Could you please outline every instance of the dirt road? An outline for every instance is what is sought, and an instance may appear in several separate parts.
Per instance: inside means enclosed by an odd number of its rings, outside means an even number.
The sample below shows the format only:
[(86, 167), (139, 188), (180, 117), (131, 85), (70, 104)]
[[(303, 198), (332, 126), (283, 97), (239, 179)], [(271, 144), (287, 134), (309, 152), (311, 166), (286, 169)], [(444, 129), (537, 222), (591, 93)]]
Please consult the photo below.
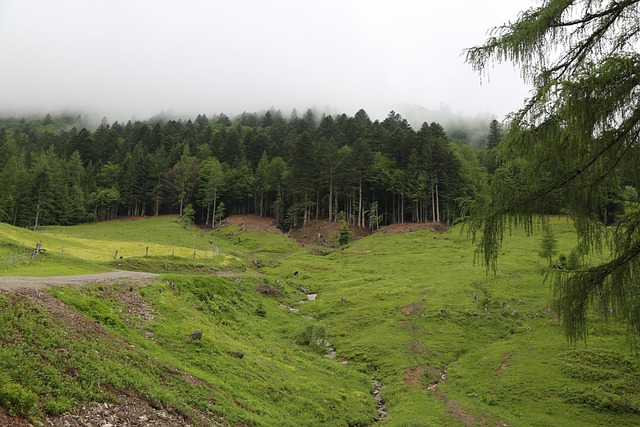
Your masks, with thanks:
[(127, 271), (117, 270), (117, 271), (95, 274), (67, 276), (37, 277), (0, 276), (0, 289), (10, 290), (22, 288), (41, 288), (54, 285), (83, 285), (92, 283), (107, 282), (111, 282), (120, 279), (145, 279), (157, 277), (160, 274)]

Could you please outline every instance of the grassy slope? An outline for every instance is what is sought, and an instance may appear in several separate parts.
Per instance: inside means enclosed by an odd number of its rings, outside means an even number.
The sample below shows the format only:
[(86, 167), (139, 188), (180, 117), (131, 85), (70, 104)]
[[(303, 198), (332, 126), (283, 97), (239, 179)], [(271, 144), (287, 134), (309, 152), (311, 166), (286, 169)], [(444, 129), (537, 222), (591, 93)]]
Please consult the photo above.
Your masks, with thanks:
[[(276, 425), (368, 425), (376, 415), (369, 377), (376, 377), (385, 385), (382, 391), (389, 413), (383, 425), (460, 425), (475, 423), (518, 425), (636, 425), (640, 404), (637, 388), (640, 371), (621, 330), (594, 322), (589, 346), (567, 344), (549, 307), (551, 291), (536, 272), (539, 238), (525, 238), (520, 230), (507, 239), (496, 278), (473, 266), (472, 246), (457, 229), (441, 235), (424, 231), (399, 235), (372, 235), (328, 256), (313, 256), (284, 236), (227, 229), (213, 235), (180, 228), (171, 217), (52, 229), (36, 234), (8, 227), (0, 247), (28, 247), (40, 237), (49, 251), (34, 263), (9, 268), (5, 274), (43, 275), (98, 271), (114, 266), (113, 253), (117, 248), (125, 258), (114, 261), (124, 267), (155, 271), (174, 270), (160, 282), (140, 289), (124, 285), (114, 287), (56, 288), (54, 295), (112, 331), (109, 340), (67, 339), (61, 325), (33, 334), (11, 332), (28, 324), (37, 329), (44, 318), (49, 326), (60, 323), (43, 312), (25, 308), (11, 297), (3, 297), (3, 323), (0, 383), (8, 384), (28, 402), (30, 392), (37, 393), (39, 408), (54, 413), (89, 399), (104, 399), (128, 389), (144, 392), (152, 399), (189, 414), (188, 407), (233, 424)], [(304, 332), (323, 325), (340, 359), (350, 362), (347, 366), (319, 355), (316, 350), (300, 344)], [(132, 318), (123, 302), (122, 293), (133, 293), (152, 309), (153, 319)], [(67, 373), (66, 358), (56, 358), (53, 349), (74, 348), (75, 365), (87, 367), (75, 376)], [(562, 252), (568, 253), (574, 243), (568, 223), (554, 221)], [(194, 275), (228, 268), (242, 273), (239, 285), (235, 278)], [(184, 370), (202, 381), (195, 389), (178, 376), (167, 373)], [(256, 292), (256, 286), (268, 284), (280, 293), (279, 301)], [(303, 303), (302, 287), (318, 293), (317, 301)], [(50, 372), (51, 379), (23, 377), (23, 372)], [(203, 339), (195, 342), (187, 337), (195, 329), (203, 331)], [(279, 306), (280, 302), (300, 309), (309, 319)], [(213, 246), (221, 247), (221, 256), (204, 255)], [(253, 270), (251, 260), (260, 259), (264, 267)], [(95, 352), (112, 356), (102, 358), (82, 357)], [(28, 336), (44, 337), (42, 341), (29, 342)], [(28, 358), (24, 351), (46, 356)], [(143, 257), (148, 245), (151, 257)], [(194, 235), (197, 258), (193, 259)], [(431, 391), (427, 386), (442, 381)], [(35, 406), (24, 413), (35, 414)]]
[[(589, 344), (568, 345), (550, 308), (551, 289), (537, 273), (539, 237), (526, 238), (520, 229), (506, 239), (498, 274), (494, 277), (473, 264), (473, 248), (458, 228), (443, 235), (421, 232), (395, 236), (374, 235), (354, 243), (344, 251), (322, 258), (298, 254), (273, 271), (282, 276), (293, 270), (299, 270), (298, 283), (320, 293), (317, 302), (302, 305), (303, 312), (323, 321), (327, 325), (338, 353), (360, 369), (375, 374), (385, 385), (383, 392), (389, 412), (387, 425), (461, 425), (466, 422), (517, 425), (637, 425), (640, 408), (640, 396), (635, 385), (640, 377), (637, 358), (631, 355), (623, 331), (600, 322), (593, 324)], [(553, 222), (561, 252), (567, 254), (576, 242), (567, 221), (557, 220)], [(430, 392), (426, 388), (437, 381), (445, 370), (447, 379)], [(474, 302), (473, 293), (479, 294), (479, 300)]]

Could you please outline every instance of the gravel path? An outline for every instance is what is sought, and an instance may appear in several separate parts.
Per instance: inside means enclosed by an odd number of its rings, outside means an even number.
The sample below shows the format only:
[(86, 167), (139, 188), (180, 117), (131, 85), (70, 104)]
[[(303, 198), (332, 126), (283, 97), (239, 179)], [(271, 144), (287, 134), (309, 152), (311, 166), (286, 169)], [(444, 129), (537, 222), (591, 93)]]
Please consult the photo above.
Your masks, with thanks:
[(22, 288), (42, 288), (54, 285), (82, 285), (99, 282), (109, 282), (120, 279), (145, 279), (158, 277), (160, 274), (118, 270), (111, 272), (94, 274), (65, 276), (41, 277), (0, 276), (0, 289), (10, 290)]

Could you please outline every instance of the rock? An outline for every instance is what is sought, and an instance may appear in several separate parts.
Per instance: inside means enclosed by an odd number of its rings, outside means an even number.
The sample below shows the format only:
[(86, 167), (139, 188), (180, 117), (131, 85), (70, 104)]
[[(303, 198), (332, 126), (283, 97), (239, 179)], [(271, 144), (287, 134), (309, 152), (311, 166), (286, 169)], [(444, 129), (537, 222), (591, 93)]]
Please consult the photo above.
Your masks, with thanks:
[(191, 332), (190, 336), (192, 340), (201, 340), (202, 338), (202, 331), (195, 330)]

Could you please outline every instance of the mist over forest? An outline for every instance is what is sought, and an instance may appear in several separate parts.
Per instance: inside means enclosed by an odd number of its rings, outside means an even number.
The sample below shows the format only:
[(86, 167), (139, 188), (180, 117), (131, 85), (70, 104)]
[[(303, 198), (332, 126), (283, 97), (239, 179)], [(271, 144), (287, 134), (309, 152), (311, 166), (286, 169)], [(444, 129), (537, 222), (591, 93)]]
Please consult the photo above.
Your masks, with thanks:
[[(495, 167), (495, 158), (487, 146), (487, 138), (493, 138), (492, 148), (499, 138), (499, 124), (496, 120), (469, 118), (453, 114), (446, 108), (434, 111), (407, 105), (408, 118), (393, 110), (382, 120), (372, 120), (362, 108), (352, 116), (343, 113), (332, 115), (309, 109), (301, 113), (294, 110), (285, 114), (274, 108), (257, 113), (244, 113), (231, 117), (223, 113), (176, 119), (162, 113), (144, 121), (111, 122), (105, 117), (97, 124), (89, 115), (70, 115), (0, 119), (0, 185), (0, 221), (21, 226), (66, 225), (117, 217), (168, 214), (186, 215), (198, 222), (210, 226), (228, 214), (249, 213), (272, 217), (281, 228), (295, 228), (314, 218), (337, 220), (372, 230), (384, 224), (408, 221), (418, 222), (431, 221), (454, 223), (462, 213), (461, 202), (479, 199)], [(448, 128), (435, 121), (418, 121), (428, 117), (438, 117)]]

